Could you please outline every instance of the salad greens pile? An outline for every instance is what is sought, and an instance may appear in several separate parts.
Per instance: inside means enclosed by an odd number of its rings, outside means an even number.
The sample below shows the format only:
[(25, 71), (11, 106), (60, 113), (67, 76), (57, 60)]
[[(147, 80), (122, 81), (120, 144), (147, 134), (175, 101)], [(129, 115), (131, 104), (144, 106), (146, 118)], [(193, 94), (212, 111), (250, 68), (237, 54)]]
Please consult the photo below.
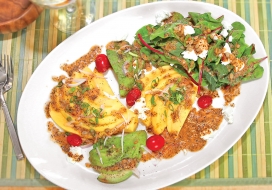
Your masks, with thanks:
[(130, 45), (127, 41), (123, 46), (124, 41), (116, 41), (109, 47), (107, 47), (107, 54), (115, 72), (123, 74), (118, 78), (118, 82), (126, 83), (127, 78), (130, 81), (128, 86), (121, 86), (125, 91), (121, 96), (126, 94), (126, 90), (132, 88), (131, 84), (137, 85), (140, 89), (142, 85), (136, 81), (140, 78), (145, 65), (151, 63), (154, 67), (158, 67), (166, 65), (171, 65), (182, 75), (190, 78), (199, 88), (205, 86), (210, 90), (214, 91), (218, 88), (230, 85), (230, 87), (239, 83), (261, 78), (264, 71), (260, 64), (267, 57), (254, 59), (255, 48), (254, 44), (248, 45), (245, 41), (245, 26), (239, 22), (234, 22), (230, 25), (224, 21), (224, 16), (217, 18), (213, 18), (210, 12), (201, 14), (193, 12), (188, 12), (188, 18), (177, 12), (172, 12), (168, 18), (166, 18), (161, 22), (155, 25), (148, 24), (139, 29), (136, 33), (134, 42)]

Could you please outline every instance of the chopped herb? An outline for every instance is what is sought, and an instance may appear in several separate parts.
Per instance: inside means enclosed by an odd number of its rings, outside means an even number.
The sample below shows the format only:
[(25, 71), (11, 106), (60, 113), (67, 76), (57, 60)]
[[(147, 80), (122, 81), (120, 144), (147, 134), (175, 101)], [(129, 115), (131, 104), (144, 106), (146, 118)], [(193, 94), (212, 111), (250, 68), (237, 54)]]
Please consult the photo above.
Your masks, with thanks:
[(184, 99), (184, 95), (182, 94), (184, 94), (183, 90), (180, 89), (175, 87), (176, 86), (172, 86), (174, 87), (169, 89), (170, 96), (169, 100), (175, 104), (176, 106), (176, 104), (180, 104)]
[(57, 87), (62, 87), (63, 86), (63, 82), (61, 81), (59, 81)]
[(100, 114), (102, 113), (101, 112), (104, 110), (101, 108), (97, 109), (93, 107), (92, 108), (92, 112), (95, 116), (96, 117), (102, 118), (104, 116)]
[(151, 104), (152, 106), (156, 106), (155, 97), (156, 96), (152, 95), (151, 100)]
[(165, 109), (164, 111), (164, 114), (167, 119), (167, 114)]
[(66, 119), (68, 122), (72, 121), (72, 119), (69, 115)]
[(130, 52), (128, 52), (131, 56), (138, 57), (138, 55), (134, 53)]
[(151, 87), (154, 88), (158, 85), (159, 81), (159, 80), (158, 76), (156, 79), (152, 80)]
[(91, 119), (89, 121), (92, 125), (96, 125), (97, 124), (96, 121), (95, 121)]
[(171, 110), (169, 111), (174, 111), (174, 109), (173, 105), (169, 103), (168, 106), (168, 108)]
[(90, 106), (88, 103), (84, 102), (82, 102), (81, 105), (81, 107), (83, 111), (86, 116), (89, 115), (90, 115), (91, 111)]
[(139, 82), (136, 81), (136, 85), (142, 92), (143, 88), (143, 85)]
[(85, 87), (81, 89), (81, 93), (84, 94), (85, 92), (90, 90), (90, 88), (89, 87)]
[(73, 87), (69, 89), (68, 93), (74, 93), (76, 91), (76, 87)]
[(90, 129), (90, 133), (94, 136), (96, 135), (96, 131), (94, 129)]

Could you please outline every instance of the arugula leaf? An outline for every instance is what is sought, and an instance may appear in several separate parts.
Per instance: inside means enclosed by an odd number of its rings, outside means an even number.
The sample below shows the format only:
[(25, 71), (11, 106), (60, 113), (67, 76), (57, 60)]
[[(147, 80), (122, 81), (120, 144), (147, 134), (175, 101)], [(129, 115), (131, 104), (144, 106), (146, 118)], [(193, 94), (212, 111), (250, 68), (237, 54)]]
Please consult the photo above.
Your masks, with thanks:
[(210, 73), (205, 70), (203, 70), (203, 78), (205, 78), (208, 85), (208, 88), (213, 91), (217, 89), (219, 87), (217, 78), (216, 77), (211, 75)]
[[(211, 29), (209, 30), (214, 30), (218, 28), (222, 27), (222, 25), (221, 20), (214, 19), (211, 15), (211, 13), (204, 13), (202, 14), (196, 15), (195, 14), (193, 19), (196, 24), (196, 26), (199, 26), (204, 29), (207, 28)], [(195, 22), (196, 21), (198, 22)]]
[(176, 37), (176, 34), (174, 32), (174, 28), (179, 24), (175, 23), (172, 23), (174, 24), (167, 24), (158, 28), (150, 35), (150, 39), (151, 41), (155, 39), (156, 38), (164, 39), (167, 38), (172, 37)]
[(184, 50), (185, 48), (183, 44), (179, 41), (174, 38), (168, 38), (167, 40), (163, 40), (162, 42), (158, 44), (161, 48), (173, 55), (177, 56), (177, 57), (181, 55), (181, 54)]
[(190, 12), (188, 13), (194, 24), (198, 23), (199, 19), (200, 13), (192, 12)]
[(216, 43), (210, 46), (207, 56), (205, 60), (205, 64), (210, 65), (213, 63), (214, 65), (215, 63), (218, 64), (218, 62), (219, 62), (221, 58), (219, 57), (220, 56), (215, 54), (215, 50), (216, 48), (221, 49), (222, 49), (223, 45), (224, 47), (225, 41), (221, 40), (217, 40)]
[(243, 53), (242, 57), (243, 56), (247, 56), (252, 55), (256, 53), (255, 46), (256, 45), (252, 44), (251, 45), (247, 47)]
[(242, 79), (243, 82), (247, 82), (249, 81), (258, 79), (262, 77), (263, 75), (264, 70), (263, 67), (260, 66), (260, 65), (256, 65), (258, 66), (252, 71), (254, 72), (250, 72), (244, 77)]
[(245, 27), (239, 22), (236, 22), (232, 23), (232, 25), (233, 29), (230, 32), (230, 34), (232, 37), (233, 38), (232, 41), (234, 43), (238, 42), (240, 39), (240, 38), (244, 38), (245, 36), (244, 37)]
[(141, 28), (136, 32), (136, 37), (138, 33), (140, 33), (144, 41), (147, 41), (145, 42), (150, 43), (150, 34), (149, 34), (152, 30), (154, 26), (150, 24), (146, 25)]
[(177, 12), (172, 12), (171, 15), (172, 15), (171, 20), (171, 22), (183, 22), (184, 18), (185, 17), (181, 14)]
[(244, 38), (241, 38), (238, 42), (239, 46), (235, 45), (233, 46), (238, 47), (236, 49), (237, 52), (236, 57), (238, 58), (243, 57), (241, 56), (245, 53), (244, 52), (248, 47), (248, 46), (245, 42)]

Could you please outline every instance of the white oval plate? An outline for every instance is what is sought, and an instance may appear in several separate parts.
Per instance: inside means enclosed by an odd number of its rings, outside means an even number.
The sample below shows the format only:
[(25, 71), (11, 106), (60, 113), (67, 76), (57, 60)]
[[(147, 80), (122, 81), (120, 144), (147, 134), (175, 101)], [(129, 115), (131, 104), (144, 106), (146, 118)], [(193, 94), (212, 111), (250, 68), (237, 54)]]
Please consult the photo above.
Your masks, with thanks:
[[(96, 45), (104, 45), (120, 36), (128, 34), (128, 40), (132, 42), (135, 32), (142, 26), (150, 23), (155, 25), (155, 16), (158, 11), (176, 11), (182, 13), (185, 17), (190, 12), (211, 12), (214, 18), (224, 15), (227, 22), (231, 23), (238, 20), (246, 26), (246, 41), (248, 44), (255, 43), (257, 52), (255, 57), (261, 58), (266, 56), (265, 50), (259, 38), (252, 28), (241, 18), (232, 12), (221, 7), (210, 4), (198, 2), (180, 1), (152, 3), (134, 7), (112, 14), (103, 18), (84, 28), (70, 37), (53, 50), (42, 62), (33, 74), (25, 88), (19, 104), (17, 125), (20, 141), (25, 154), (30, 162), (39, 173), (52, 182), (57, 185), (67, 189), (157, 189), (167, 186), (184, 179), (203, 169), (217, 159), (233, 146), (242, 136), (256, 117), (262, 105), (268, 86), (268, 60), (262, 62), (265, 72), (261, 79), (241, 85), (241, 95), (237, 98), (234, 115), (235, 116), (233, 125), (228, 125), (224, 122), (216, 136), (208, 142), (204, 149), (198, 152), (185, 154), (182, 152), (172, 159), (161, 161), (156, 167), (153, 160), (139, 165), (139, 169), (141, 173), (141, 178), (133, 176), (126, 181), (118, 184), (113, 185), (100, 183), (97, 179), (98, 174), (84, 165), (88, 158), (88, 149), (84, 150), (85, 159), (81, 163), (73, 164), (66, 161), (66, 156), (61, 150), (59, 146), (50, 140), (50, 136), (47, 130), (47, 119), (44, 112), (45, 103), (49, 100), (49, 95), (51, 90), (55, 84), (52, 80), (52, 76), (58, 76), (65, 73), (60, 68), (61, 64), (67, 62), (71, 63), (83, 55), (87, 53), (91, 46)], [(115, 92), (118, 92), (118, 87), (111, 71), (107, 73), (110, 83)]]

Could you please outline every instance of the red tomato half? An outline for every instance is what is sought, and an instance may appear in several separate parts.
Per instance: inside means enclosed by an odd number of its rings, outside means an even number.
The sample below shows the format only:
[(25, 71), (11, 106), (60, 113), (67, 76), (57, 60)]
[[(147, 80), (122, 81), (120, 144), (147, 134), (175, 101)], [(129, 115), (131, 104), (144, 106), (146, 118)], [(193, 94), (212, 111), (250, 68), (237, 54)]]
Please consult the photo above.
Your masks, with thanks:
[(141, 96), (141, 91), (136, 87), (134, 88), (128, 93), (126, 97), (126, 101), (128, 106), (133, 106), (135, 104), (136, 100), (140, 98)]
[(67, 137), (67, 142), (72, 146), (80, 146), (82, 144), (82, 140), (80, 136), (76, 134), (72, 134), (68, 136)]
[(164, 138), (160, 135), (155, 135), (151, 136), (147, 139), (146, 144), (146, 145), (148, 148), (149, 149), (153, 151), (155, 151), (159, 150), (164, 146), (165, 142)]
[(212, 103), (212, 97), (207, 95), (205, 95), (201, 96), (198, 100), (197, 103), (200, 108), (205, 108), (209, 107)]
[(103, 73), (107, 71), (111, 66), (107, 56), (104, 54), (99, 54), (96, 58), (95, 60), (96, 66), (97, 71), (101, 73)]

